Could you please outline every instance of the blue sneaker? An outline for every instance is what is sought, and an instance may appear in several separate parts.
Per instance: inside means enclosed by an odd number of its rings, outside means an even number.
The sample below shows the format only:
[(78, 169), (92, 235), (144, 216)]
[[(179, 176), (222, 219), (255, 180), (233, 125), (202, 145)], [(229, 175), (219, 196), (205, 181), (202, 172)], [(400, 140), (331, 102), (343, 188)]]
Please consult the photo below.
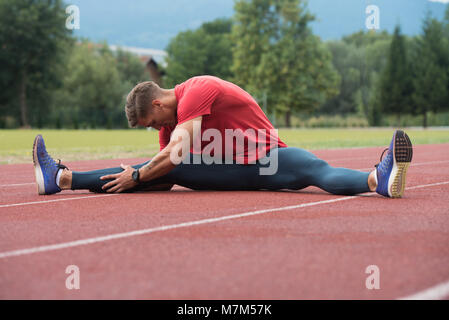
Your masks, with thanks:
[(36, 180), (38, 188), (38, 193), (41, 195), (47, 194), (52, 194), (62, 191), (59, 187), (56, 182), (56, 177), (59, 169), (66, 169), (67, 167), (61, 164), (60, 161), (57, 164), (54, 159), (47, 153), (43, 137), (41, 135), (37, 135), (34, 141), (33, 148), (33, 160), (35, 171)]
[[(401, 198), (403, 195), (405, 187), (405, 181), (407, 170), (411, 162), (413, 153), (412, 144), (407, 134), (401, 130), (396, 130), (391, 141), (389, 148), (384, 150), (381, 156), (381, 162), (375, 165), (378, 184), (376, 190), (377, 193), (386, 197)], [(387, 149), (388, 151), (386, 156), (382, 161), (382, 157)]]

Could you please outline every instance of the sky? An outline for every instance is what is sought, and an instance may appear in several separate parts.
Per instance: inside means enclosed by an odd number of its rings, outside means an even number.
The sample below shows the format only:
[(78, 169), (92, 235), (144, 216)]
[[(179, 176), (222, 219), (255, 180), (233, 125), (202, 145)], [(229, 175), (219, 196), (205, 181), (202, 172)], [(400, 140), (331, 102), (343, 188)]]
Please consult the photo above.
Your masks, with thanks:
[[(94, 41), (106, 40), (109, 44), (116, 45), (158, 49), (164, 50), (171, 39), (180, 32), (197, 28), (203, 23), (222, 17), (231, 17), (234, 13), (234, 0), (87, 0), (66, 0), (68, 4), (73, 4), (78, 6), (80, 10), (80, 29), (74, 32), (75, 36), (86, 37)], [(410, 35), (420, 34), (421, 24), (427, 9), (431, 9), (433, 15), (439, 19), (443, 17), (446, 6), (449, 0), (309, 0), (308, 8), (316, 17), (316, 21), (311, 23), (312, 30), (324, 40), (339, 39), (343, 36), (365, 29), (366, 7), (371, 4), (378, 5), (380, 14), (380, 30), (386, 30), (392, 33), (396, 24), (400, 23), (403, 33)]]

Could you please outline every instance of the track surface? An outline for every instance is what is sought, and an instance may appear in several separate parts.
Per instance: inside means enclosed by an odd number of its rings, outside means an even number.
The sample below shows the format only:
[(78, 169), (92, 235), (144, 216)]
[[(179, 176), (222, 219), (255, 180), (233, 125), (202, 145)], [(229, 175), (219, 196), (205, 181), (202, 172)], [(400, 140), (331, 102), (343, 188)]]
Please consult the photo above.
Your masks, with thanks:
[[(428, 298), (448, 299), (449, 292), (449, 144), (415, 146), (413, 161), (408, 173), (405, 196), (401, 199), (387, 199), (373, 193), (352, 197), (335, 196), (313, 187), (298, 191), (260, 192), (198, 192), (179, 187), (171, 191), (133, 194), (99, 195), (82, 191), (67, 191), (51, 196), (37, 196), (32, 164), (0, 166), (0, 298), (49, 299), (109, 298), (128, 299), (392, 299), (408, 297), (432, 287)], [(365, 148), (312, 151), (334, 166), (370, 171), (377, 162), (383, 148)], [(66, 164), (72, 169), (80, 171), (142, 162), (146, 159), (79, 162)], [(380, 290), (368, 290), (365, 285), (368, 275), (365, 271), (369, 265), (378, 265), (380, 272)], [(80, 290), (66, 289), (67, 265), (77, 265), (80, 271)]]

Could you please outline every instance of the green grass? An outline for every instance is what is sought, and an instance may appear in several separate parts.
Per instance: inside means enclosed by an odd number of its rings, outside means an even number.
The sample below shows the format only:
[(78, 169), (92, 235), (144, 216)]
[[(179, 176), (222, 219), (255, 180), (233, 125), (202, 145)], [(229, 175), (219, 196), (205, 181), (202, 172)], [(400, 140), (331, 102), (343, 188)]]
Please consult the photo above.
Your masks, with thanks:
[[(357, 147), (387, 146), (391, 139), (394, 129), (390, 128), (372, 128), (350, 129), (337, 129), (280, 129), (279, 134), (283, 141), (290, 146), (298, 147), (311, 150), (312, 149), (344, 148)], [(411, 139), (413, 144), (426, 144), (449, 143), (449, 129), (404, 129)]]
[(33, 142), (36, 135), (40, 133), (44, 137), (48, 152), (55, 158), (61, 159), (67, 161), (98, 159), (127, 158), (142, 157), (151, 157), (159, 151), (158, 136), (157, 131), (137, 130), (0, 130), (0, 164), (11, 163), (23, 163), (30, 162)]
[[(102, 159), (120, 158), (151, 157), (159, 151), (157, 131), (135, 130), (0, 130), (0, 164), (21, 163), (31, 163), (31, 156), (32, 144), (35, 136), (40, 133), (44, 136), (49, 153), (55, 158), (67, 161)], [(364, 147), (375, 146), (388, 146), (394, 129), (388, 128), (368, 128), (366, 129), (280, 129), (279, 134), (282, 140), (289, 145), (310, 150), (333, 148)], [(408, 129), (406, 130), (414, 144), (449, 143), (449, 129)]]

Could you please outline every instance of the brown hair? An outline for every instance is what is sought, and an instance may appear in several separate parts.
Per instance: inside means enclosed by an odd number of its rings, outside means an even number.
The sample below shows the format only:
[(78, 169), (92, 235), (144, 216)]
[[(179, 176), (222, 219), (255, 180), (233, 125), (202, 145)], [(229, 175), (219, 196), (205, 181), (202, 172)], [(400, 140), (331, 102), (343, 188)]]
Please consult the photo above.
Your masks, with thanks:
[(136, 127), (138, 122), (138, 118), (143, 118), (147, 116), (149, 110), (148, 106), (152, 103), (153, 100), (160, 96), (160, 88), (155, 82), (151, 81), (146, 81), (136, 85), (130, 92), (127, 97), (125, 109), (128, 122), (130, 127)]

